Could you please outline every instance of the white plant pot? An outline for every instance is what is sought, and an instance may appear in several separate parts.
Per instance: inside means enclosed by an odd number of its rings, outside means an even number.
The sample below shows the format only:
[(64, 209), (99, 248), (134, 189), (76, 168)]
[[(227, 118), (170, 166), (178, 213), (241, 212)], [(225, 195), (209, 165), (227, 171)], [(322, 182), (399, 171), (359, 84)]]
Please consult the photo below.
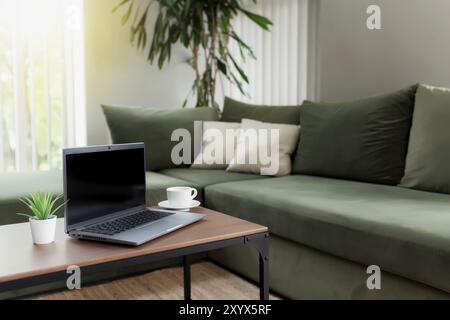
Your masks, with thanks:
[(57, 217), (54, 216), (46, 220), (37, 220), (30, 217), (30, 224), (33, 242), (38, 245), (49, 244), (55, 241), (55, 234)]

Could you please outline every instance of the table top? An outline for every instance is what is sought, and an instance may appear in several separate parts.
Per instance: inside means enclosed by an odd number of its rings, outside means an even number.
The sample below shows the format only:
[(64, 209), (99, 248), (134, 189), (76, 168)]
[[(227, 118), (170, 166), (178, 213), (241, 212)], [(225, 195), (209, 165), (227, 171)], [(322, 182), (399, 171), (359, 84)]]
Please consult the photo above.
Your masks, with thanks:
[(205, 219), (137, 247), (130, 247), (99, 242), (77, 240), (69, 237), (64, 233), (64, 219), (58, 219), (56, 233), (56, 239), (54, 243), (47, 245), (33, 245), (29, 223), (0, 226), (0, 283), (66, 270), (68, 266), (75, 265), (82, 267), (131, 258), (203, 244), (261, 233), (267, 232), (268, 228), (205, 208), (196, 208), (191, 211), (207, 215)]

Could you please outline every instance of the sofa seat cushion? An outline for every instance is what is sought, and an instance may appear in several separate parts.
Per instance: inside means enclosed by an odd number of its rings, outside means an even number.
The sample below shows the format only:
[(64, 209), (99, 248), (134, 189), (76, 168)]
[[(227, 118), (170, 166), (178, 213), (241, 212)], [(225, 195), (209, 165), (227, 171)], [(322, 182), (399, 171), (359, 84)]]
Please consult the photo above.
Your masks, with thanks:
[(206, 207), (268, 226), (273, 234), (301, 243), (334, 255), (367, 265), (378, 265), (382, 269), (435, 287), (450, 292), (450, 210), (450, 196), (407, 189), (396, 187), (301, 175), (261, 180), (226, 183), (207, 187), (205, 191)]
[(187, 186), (196, 187), (198, 190), (198, 194), (196, 199), (202, 202), (203, 201), (202, 194), (203, 189), (197, 185), (187, 181), (159, 173), (155, 172), (146, 172), (146, 181), (147, 203), (150, 206), (156, 206), (159, 202), (167, 199), (166, 190), (167, 188), (177, 186)]
[(184, 180), (190, 182), (192, 187), (196, 186), (202, 188), (211, 185), (228, 182), (252, 180), (268, 178), (263, 176), (252, 174), (248, 174), (232, 172), (228, 172), (224, 170), (214, 170), (198, 169), (178, 168), (176, 169), (166, 169), (159, 172), (163, 174), (172, 177)]
[[(27, 208), (19, 199), (27, 196), (31, 193), (39, 191), (46, 192), (51, 192), (55, 194), (59, 194), (63, 192), (63, 181), (62, 171), (53, 171), (28, 172), (20, 173), (6, 173), (0, 174), (0, 225), (1, 225), (25, 222), (26, 218), (17, 215), (14, 213), (21, 212), (27, 213)], [(62, 209), (56, 214), (60, 217), (64, 214)]]

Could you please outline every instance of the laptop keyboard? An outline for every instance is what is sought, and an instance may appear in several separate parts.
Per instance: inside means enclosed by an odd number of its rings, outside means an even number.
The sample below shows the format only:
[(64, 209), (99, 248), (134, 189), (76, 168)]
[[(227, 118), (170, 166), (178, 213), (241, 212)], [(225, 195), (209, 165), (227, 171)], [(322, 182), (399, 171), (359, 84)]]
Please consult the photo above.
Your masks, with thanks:
[(118, 218), (114, 220), (92, 226), (81, 231), (111, 236), (137, 227), (160, 219), (164, 218), (173, 214), (173, 213), (160, 212), (156, 211), (145, 210), (136, 214), (124, 217)]

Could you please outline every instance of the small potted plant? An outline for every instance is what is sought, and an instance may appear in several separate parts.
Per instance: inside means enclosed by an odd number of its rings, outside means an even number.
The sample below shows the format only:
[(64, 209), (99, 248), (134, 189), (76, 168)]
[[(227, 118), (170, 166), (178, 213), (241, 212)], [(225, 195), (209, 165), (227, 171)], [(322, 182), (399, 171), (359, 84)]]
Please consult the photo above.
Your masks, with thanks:
[(55, 214), (61, 207), (65, 205), (65, 202), (57, 207), (54, 208), (57, 201), (62, 198), (62, 195), (55, 195), (51, 193), (36, 192), (25, 198), (20, 199), (31, 211), (34, 214), (16, 213), (19, 215), (24, 216), (29, 218), (33, 242), (38, 245), (47, 244), (54, 242), (57, 218)]

